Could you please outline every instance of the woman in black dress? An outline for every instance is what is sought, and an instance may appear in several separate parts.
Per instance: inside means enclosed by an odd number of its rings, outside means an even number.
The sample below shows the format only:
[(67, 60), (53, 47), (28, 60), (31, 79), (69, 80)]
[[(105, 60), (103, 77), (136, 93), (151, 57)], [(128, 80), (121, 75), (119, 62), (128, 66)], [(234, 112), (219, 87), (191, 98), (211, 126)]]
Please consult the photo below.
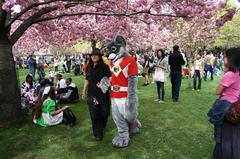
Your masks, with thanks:
[(106, 128), (108, 117), (110, 113), (110, 95), (108, 90), (104, 92), (101, 88), (101, 84), (100, 84), (103, 78), (106, 79), (110, 78), (111, 74), (110, 70), (108, 65), (104, 64), (102, 57), (102, 53), (97, 48), (93, 50), (92, 54), (90, 54), (91, 57), (88, 64), (86, 72), (86, 77), (83, 92), (83, 98), (85, 98), (86, 97), (89, 110), (91, 118), (92, 124), (93, 135), (94, 135), (97, 141), (98, 141), (102, 140), (103, 136), (104, 129)]

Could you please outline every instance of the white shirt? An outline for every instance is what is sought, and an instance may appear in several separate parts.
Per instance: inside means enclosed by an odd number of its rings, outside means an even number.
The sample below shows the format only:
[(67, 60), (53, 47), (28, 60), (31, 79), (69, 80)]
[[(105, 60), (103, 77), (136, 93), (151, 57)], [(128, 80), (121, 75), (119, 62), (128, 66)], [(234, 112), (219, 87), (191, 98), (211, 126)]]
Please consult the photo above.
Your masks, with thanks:
[(60, 88), (66, 88), (67, 87), (66, 82), (64, 79), (59, 80), (61, 81), (57, 81), (57, 86), (55, 87)]
[(75, 83), (72, 83), (68, 86), (71, 87), (75, 88), (76, 87)]
[(196, 60), (195, 63), (195, 70), (200, 70), (200, 66), (198, 65), (200, 65), (200, 61), (198, 60)]

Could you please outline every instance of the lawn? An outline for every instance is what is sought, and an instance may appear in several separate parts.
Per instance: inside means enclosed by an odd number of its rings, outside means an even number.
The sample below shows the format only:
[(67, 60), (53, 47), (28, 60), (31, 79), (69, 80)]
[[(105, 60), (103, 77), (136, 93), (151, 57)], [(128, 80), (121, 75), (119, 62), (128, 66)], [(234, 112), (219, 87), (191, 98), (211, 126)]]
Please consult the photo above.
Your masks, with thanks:
[[(165, 104), (161, 105), (153, 102), (156, 95), (156, 91), (155, 84), (146, 87), (142, 86), (143, 80), (139, 77), (138, 95), (139, 93), (139, 118), (143, 126), (140, 133), (133, 137), (128, 148), (120, 149), (116, 149), (111, 146), (111, 139), (118, 133), (110, 115), (106, 133), (103, 141), (99, 142), (95, 141), (92, 135), (90, 118), (87, 107), (86, 102), (81, 100), (79, 103), (69, 105), (77, 117), (77, 123), (74, 128), (70, 128), (64, 125), (61, 125), (47, 128), (43, 128), (35, 125), (31, 122), (29, 113), (29, 120), (22, 125), (12, 128), (0, 132), (0, 159), (6, 159), (10, 158), (19, 159), (92, 159), (96, 158), (99, 159), (210, 159), (214, 144), (212, 131), (212, 127), (209, 123), (206, 115), (209, 108), (216, 97), (214, 91), (219, 80), (203, 82), (203, 89), (199, 92), (191, 90), (188, 86), (188, 80), (184, 79), (182, 84), (179, 103), (173, 103), (171, 100), (171, 87), (170, 82), (167, 82), (165, 87), (166, 93), (166, 97)], [(65, 74), (64, 77), (72, 77), (79, 88), (81, 94), (84, 79), (83, 76), (73, 76), (73, 74)], [(23, 81), (26, 74), (26, 70), (20, 70), (19, 73), (20, 80)]]

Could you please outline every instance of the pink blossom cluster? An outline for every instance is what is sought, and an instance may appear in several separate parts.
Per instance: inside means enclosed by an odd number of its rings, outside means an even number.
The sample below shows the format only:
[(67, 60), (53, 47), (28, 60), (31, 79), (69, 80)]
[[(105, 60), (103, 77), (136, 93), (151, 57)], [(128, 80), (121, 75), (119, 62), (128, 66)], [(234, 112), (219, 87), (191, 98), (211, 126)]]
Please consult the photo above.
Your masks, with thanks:
[(15, 5), (17, 0), (8, 0), (3, 4), (2, 8), (7, 11), (10, 11), (13, 6)]
[[(103, 0), (95, 3), (81, 4), (67, 8), (64, 6), (72, 0), (67, 1), (55, 1), (51, 3), (40, 5), (31, 9), (22, 15), (20, 19), (15, 21), (11, 26), (11, 34), (13, 34), (21, 24), (25, 20), (47, 7), (52, 7), (56, 6), (59, 8), (42, 16), (38, 19), (42, 19), (59, 15), (64, 14), (82, 13), (86, 12), (90, 13), (117, 14), (129, 14), (139, 12), (143, 13), (129, 16), (108, 16), (92, 15), (90, 14), (59, 18), (49, 21), (40, 22), (31, 26), (17, 42), (14, 46), (15, 49), (22, 48), (27, 48), (27, 49), (48, 47), (53, 46), (61, 48), (70, 47), (81, 41), (87, 41), (96, 40), (103, 43), (106, 39), (114, 37), (118, 32), (127, 38), (129, 48), (139, 48), (152, 45), (152, 46), (157, 47), (169, 45), (174, 42), (178, 42), (189, 41), (189, 33), (194, 34), (197, 38), (192, 39), (193, 42), (199, 41), (199, 39), (205, 40), (204, 36), (208, 37), (210, 30), (215, 29), (211, 23), (215, 23), (214, 17), (219, 14), (219, 10), (226, 8), (226, 3), (222, 0), (203, 0), (199, 1), (179, 0), (166, 0), (162, 1), (156, 0), (144, 0), (130, 1), (126, 4), (127, 0)], [(22, 10), (32, 4), (37, 3), (48, 2), (44, 0), (6, 0), (3, 6), (4, 9), (10, 12), (12, 7), (16, 4), (20, 5)], [(229, 9), (225, 15), (216, 21), (216, 26), (222, 26), (226, 21), (230, 20), (235, 13), (235, 9)], [(177, 33), (180, 29), (183, 33)], [(12, 15), (13, 17), (17, 15)]]

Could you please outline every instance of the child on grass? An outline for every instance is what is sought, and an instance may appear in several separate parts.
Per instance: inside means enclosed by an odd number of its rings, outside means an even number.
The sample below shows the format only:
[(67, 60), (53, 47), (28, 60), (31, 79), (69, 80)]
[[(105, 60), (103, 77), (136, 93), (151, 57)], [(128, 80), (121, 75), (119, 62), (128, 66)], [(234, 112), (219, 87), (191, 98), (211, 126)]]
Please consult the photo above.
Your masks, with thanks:
[(224, 117), (226, 113), (229, 109), (231, 105), (239, 100), (240, 96), (240, 48), (233, 48), (227, 50), (224, 56), (225, 73), (224, 74), (219, 85), (217, 86), (216, 90), (216, 94), (219, 95), (219, 99), (217, 99), (213, 105), (213, 107), (209, 110), (208, 115), (210, 118), (210, 122), (215, 125), (214, 126), (214, 136), (217, 143), (221, 143), (221, 131), (224, 119)]

